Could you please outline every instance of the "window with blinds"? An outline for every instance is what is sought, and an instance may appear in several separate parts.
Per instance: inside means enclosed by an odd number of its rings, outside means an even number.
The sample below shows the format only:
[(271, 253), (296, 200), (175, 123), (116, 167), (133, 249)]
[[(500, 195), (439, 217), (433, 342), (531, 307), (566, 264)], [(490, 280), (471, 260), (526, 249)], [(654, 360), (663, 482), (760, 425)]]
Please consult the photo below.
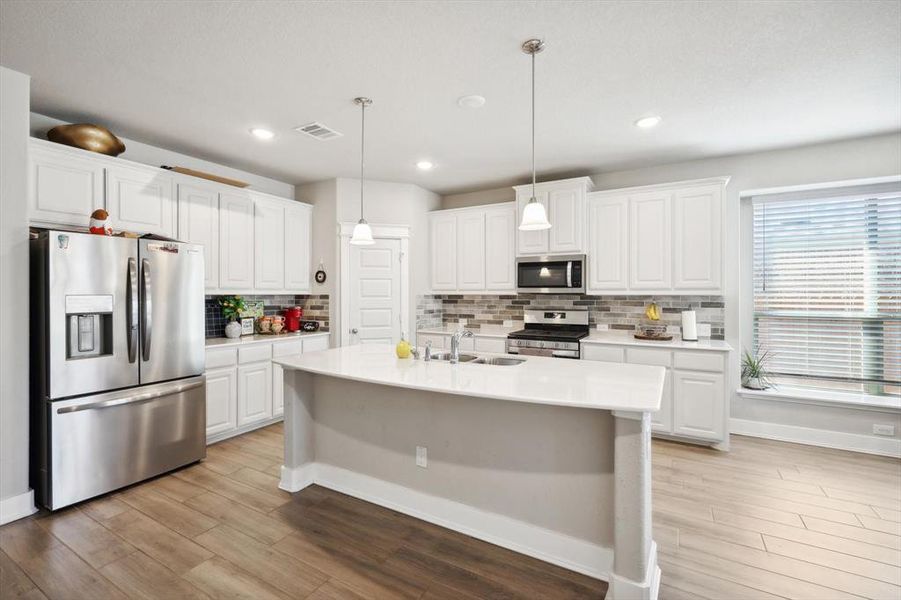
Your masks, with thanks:
[(768, 351), (771, 355), (769, 369), (781, 383), (873, 394), (901, 394), (901, 188), (889, 192), (842, 195), (830, 189), (801, 197), (753, 197), (753, 226), (754, 344), (756, 352)]

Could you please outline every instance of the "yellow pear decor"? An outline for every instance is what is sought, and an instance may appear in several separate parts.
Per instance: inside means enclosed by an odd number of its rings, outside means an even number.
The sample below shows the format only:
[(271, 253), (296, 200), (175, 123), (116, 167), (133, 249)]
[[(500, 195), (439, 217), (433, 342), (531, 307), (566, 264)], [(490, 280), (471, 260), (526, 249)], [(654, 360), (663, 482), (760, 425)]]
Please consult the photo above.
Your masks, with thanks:
[(403, 359), (411, 357), (411, 346), (408, 341), (407, 342), (403, 335), (396, 346), (396, 354), (398, 358)]
[(645, 309), (645, 315), (649, 320), (654, 321), (660, 321), (660, 308), (656, 303), (652, 301)]

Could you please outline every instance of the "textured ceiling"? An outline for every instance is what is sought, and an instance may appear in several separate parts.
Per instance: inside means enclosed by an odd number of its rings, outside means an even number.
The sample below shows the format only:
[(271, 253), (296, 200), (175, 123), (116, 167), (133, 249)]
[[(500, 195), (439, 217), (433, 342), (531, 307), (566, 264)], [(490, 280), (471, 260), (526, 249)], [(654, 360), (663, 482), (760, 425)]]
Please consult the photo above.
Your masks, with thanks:
[[(529, 58), (518, 50), (522, 40), (539, 35), (548, 47), (537, 59), (538, 169), (544, 177), (624, 168), (901, 130), (901, 2), (882, 2), (372, 2), (65, 2), (4, 0), (0, 5), (0, 64), (32, 75), (32, 110), (66, 120), (99, 122), (128, 137), (295, 183), (358, 174), (359, 113), (351, 98), (367, 94), (375, 101), (367, 116), (367, 177), (410, 182), (444, 193), (523, 182), (529, 171)], [(316, 120), (345, 133), (344, 137), (323, 143), (297, 134), (291, 128)], [(488, 98), (484, 108), (464, 111), (455, 104), (458, 96), (476, 93)], [(631, 125), (637, 117), (654, 113), (664, 116), (661, 126), (647, 132)], [(263, 144), (246, 133), (254, 125), (272, 128), (278, 137)], [(436, 163), (432, 173), (418, 172), (414, 162), (425, 157)]]

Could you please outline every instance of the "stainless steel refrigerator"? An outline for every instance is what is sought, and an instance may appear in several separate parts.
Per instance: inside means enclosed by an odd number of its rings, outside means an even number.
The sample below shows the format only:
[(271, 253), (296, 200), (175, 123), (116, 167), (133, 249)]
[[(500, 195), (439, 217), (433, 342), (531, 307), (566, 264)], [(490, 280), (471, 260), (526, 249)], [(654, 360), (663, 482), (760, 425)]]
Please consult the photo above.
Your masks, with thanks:
[(31, 384), (32, 426), (31, 479), (39, 504), (54, 510), (205, 458), (204, 299), (204, 264), (202, 246), (147, 237), (134, 239), (44, 229), (31, 238)]

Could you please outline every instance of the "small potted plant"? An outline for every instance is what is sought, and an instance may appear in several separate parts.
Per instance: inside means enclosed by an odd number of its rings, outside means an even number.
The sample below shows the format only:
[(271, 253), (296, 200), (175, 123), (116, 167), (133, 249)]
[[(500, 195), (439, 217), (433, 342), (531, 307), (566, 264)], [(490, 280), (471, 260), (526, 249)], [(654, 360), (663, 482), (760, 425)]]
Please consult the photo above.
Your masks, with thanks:
[(771, 386), (771, 375), (767, 369), (767, 364), (771, 356), (768, 351), (764, 351), (758, 355), (745, 350), (742, 360), (741, 366), (742, 386), (749, 389), (760, 390), (765, 390)]
[(225, 336), (228, 338), (237, 338), (241, 336), (242, 328), (238, 320), (241, 314), (245, 309), (245, 302), (243, 297), (234, 295), (236, 296), (221, 296), (218, 301), (222, 314), (228, 321), (225, 327)]

